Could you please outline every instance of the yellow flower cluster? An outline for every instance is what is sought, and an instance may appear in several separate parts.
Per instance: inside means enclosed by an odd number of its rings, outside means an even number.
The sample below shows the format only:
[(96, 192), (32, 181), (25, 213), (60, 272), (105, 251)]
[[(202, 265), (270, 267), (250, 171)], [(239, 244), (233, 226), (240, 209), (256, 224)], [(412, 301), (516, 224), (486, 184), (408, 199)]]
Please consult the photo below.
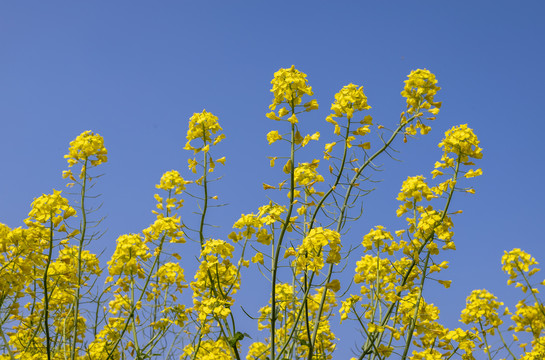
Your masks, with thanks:
[[(421, 289), (417, 287), (413, 287), (409, 293), (400, 300), (399, 305), (399, 316), (401, 323), (407, 326), (412, 322), (416, 323), (414, 336), (418, 336), (418, 344), (415, 340), (416, 345), (422, 348), (431, 348), (436, 341), (438, 337), (446, 336), (448, 330), (438, 323), (439, 315), (440, 311), (435, 305), (427, 303), (421, 293)], [(406, 327), (401, 327), (401, 336), (407, 332)]]
[(319, 227), (311, 230), (307, 236), (303, 239), (303, 243), (297, 248), (297, 257), (293, 264), (296, 270), (296, 274), (302, 271), (312, 271), (317, 275), (324, 265), (324, 248), (328, 244), (330, 249), (327, 258), (325, 262), (328, 263), (338, 264), (341, 259), (340, 252), (341, 246), (340, 235), (338, 232), (325, 228)]
[(396, 213), (398, 217), (402, 215), (411, 209), (415, 207), (416, 203), (421, 202), (424, 198), (428, 201), (435, 197), (431, 189), (430, 189), (423, 176), (412, 176), (414, 177), (409, 177), (403, 182), (402, 186), (401, 191), (398, 195), (397, 200), (404, 202), (399, 207)]
[[(317, 335), (314, 349), (316, 358), (323, 359), (332, 359), (332, 353), (336, 347), (335, 340), (337, 340), (330, 328), (329, 317), (332, 315), (331, 312), (337, 305), (336, 297), (332, 290), (321, 287), (316, 289), (316, 293), (309, 295), (307, 303), (309, 320), (308, 325), (304, 323), (295, 324), (297, 317), (296, 310), (302, 306), (302, 301), (298, 298), (293, 286), (285, 283), (277, 283), (275, 286), (276, 302), (276, 330), (275, 335), (277, 340), (277, 346), (288, 339), (290, 329), (297, 325), (296, 336), (296, 345), (294, 349), (296, 353), (295, 359), (305, 359), (309, 357), (308, 330), (312, 333), (316, 322), (316, 318), (324, 291), (326, 291), (323, 309), (316, 333)], [(267, 343), (259, 342), (254, 342), (249, 348), (247, 359), (255, 359), (264, 360), (270, 347)], [(258, 330), (271, 329), (270, 321), (272, 310), (270, 305), (260, 309), (260, 316), (258, 322)], [(280, 347), (277, 347), (276, 352), (280, 351)]]
[(44, 194), (38, 198), (35, 198), (31, 205), (32, 209), (29, 213), (29, 217), (39, 223), (44, 224), (51, 220), (55, 227), (57, 227), (61, 221), (77, 214), (74, 208), (70, 206), (67, 199), (61, 196), (62, 191), (53, 190), (53, 194), (48, 195)]
[(68, 158), (69, 168), (79, 162), (83, 162), (90, 160), (92, 167), (107, 162), (107, 151), (105, 147), (103, 138), (99, 134), (95, 134), (91, 131), (85, 131), (70, 143), (69, 153), (63, 157)]
[(268, 349), (268, 347), (265, 343), (261, 342), (253, 342), (250, 346), (248, 352), (248, 354), (246, 358), (248, 360), (256, 359), (257, 360), (261, 360), (265, 358), (266, 357), (264, 357)]
[(436, 85), (437, 81), (434, 74), (425, 69), (418, 69), (411, 72), (408, 76), (408, 80), (405, 80), (405, 85), (404, 89), (400, 94), (407, 99), (407, 114), (415, 114), (421, 111), (419, 109), (426, 109), (435, 116), (439, 111), (441, 104), (440, 102), (434, 102), (434, 97), (441, 88)]
[(239, 233), (234, 232), (230, 234), (229, 238), (236, 242), (243, 238), (250, 239), (254, 233), (260, 229), (263, 225), (262, 221), (259, 217), (252, 213), (253, 214), (241, 214), (241, 217), (237, 220), (233, 226), (233, 228), (239, 229), (243, 229), (245, 230)]
[[(55, 262), (51, 263), (48, 273), (59, 290), (57, 291), (68, 289), (75, 284), (77, 284), (77, 273), (72, 270), (78, 267), (77, 266), (78, 253), (79, 249), (75, 246), (67, 246), (59, 251), (58, 259)], [(82, 286), (88, 285), (85, 283), (90, 279), (90, 275), (100, 275), (102, 271), (101, 271), (98, 259), (96, 255), (91, 253), (87, 250), (83, 250), (81, 253), (82, 281)]]
[(267, 225), (271, 225), (278, 221), (281, 221), (281, 214), (287, 211), (285, 206), (280, 205), (276, 204), (271, 201), (268, 205), (263, 206), (258, 209), (258, 215), (263, 223)]
[[(219, 126), (218, 118), (205, 110), (200, 113), (194, 113), (189, 122), (189, 126), (186, 137), (187, 141), (184, 147), (185, 150), (192, 150), (196, 153), (202, 151), (207, 152), (209, 149), (209, 143), (215, 145), (225, 138), (225, 134), (220, 134), (216, 137), (212, 136), (223, 129)], [(203, 139), (203, 146), (199, 147), (194, 147), (189, 143), (196, 139)]]
[(282, 136), (277, 132), (279, 131), (273, 130), (275, 131), (270, 131), (267, 135), (267, 141), (269, 142), (269, 146), (270, 145), (275, 142), (282, 139)]
[(163, 237), (167, 237), (171, 239), (170, 242), (175, 243), (185, 243), (184, 233), (181, 229), (180, 218), (179, 216), (169, 217), (165, 217), (159, 216), (151, 226), (142, 231), (145, 236), (145, 242), (149, 242), (151, 241), (158, 240)]
[(217, 261), (217, 257), (218, 255), (224, 258), (231, 257), (234, 250), (234, 247), (230, 244), (222, 240), (216, 240), (212, 239), (212, 240), (207, 241), (201, 253), (201, 257), (204, 257), (206, 261), (211, 263), (210, 266)]
[(530, 269), (531, 266), (539, 264), (530, 254), (529, 254), (519, 248), (515, 248), (508, 252), (505, 250), (501, 260), (502, 266), (502, 270), (509, 275), (509, 279), (508, 284), (510, 284), (522, 274), (527, 273), (529, 277), (533, 275), (540, 270), (536, 268)]
[(532, 342), (533, 347), (531, 351), (525, 352), (523, 356), (522, 355), (521, 360), (540, 360), (545, 359), (545, 337), (541, 336), (543, 337), (535, 338)]
[[(7, 314), (18, 314), (20, 310), (18, 299), (22, 298), (28, 294), (29, 287), (32, 283), (36, 284), (36, 279), (43, 276), (44, 252), (51, 245), (50, 230), (40, 223), (33, 222), (28, 219), (24, 221), (30, 228), (17, 228), (11, 229), (4, 224), (0, 224), (0, 268), (0, 294), (3, 299), (3, 305), (2, 310)], [(39, 318), (25, 320), (21, 326), (26, 327), (31, 324), (29, 338), (32, 339), (33, 328), (35, 319), (38, 323), (41, 319), (39, 312), (34, 312), (33, 316)], [(57, 299), (52, 297), (52, 302)], [(35, 274), (30, 277), (29, 274)]]
[(480, 324), (484, 326), (491, 326), (490, 333), (494, 335), (494, 328), (496, 328), (504, 322), (499, 317), (497, 310), (504, 304), (502, 302), (498, 302), (495, 296), (484, 289), (481, 290), (474, 290), (466, 300), (466, 307), (462, 310), (461, 317), (461, 321), (466, 324)]
[[(104, 327), (97, 335), (93, 341), (89, 346), (88, 354), (90, 359), (97, 360), (107, 360), (112, 359), (117, 360), (121, 359), (119, 348), (111, 346), (120, 338), (121, 331), (125, 326), (125, 319), (122, 317), (114, 317), (109, 319), (108, 323)], [(112, 352), (111, 356), (108, 355)]]
[(342, 321), (347, 319), (350, 312), (351, 312), (354, 305), (361, 300), (361, 297), (356, 295), (351, 295), (351, 296), (342, 302), (341, 307), (339, 310), (341, 322), (342, 324)]
[(138, 234), (129, 234), (127, 235), (122, 235), (117, 239), (115, 251), (111, 259), (108, 263), (108, 268), (110, 276), (123, 275), (131, 276), (138, 275), (138, 277), (143, 278), (145, 273), (143, 266), (143, 263), (152, 256), (149, 252), (149, 248), (148, 247)]
[(424, 350), (419, 352), (415, 350), (413, 350), (413, 355), (409, 358), (412, 360), (440, 360), (444, 359), (443, 355), (438, 351), (434, 349), (426, 349)]
[(527, 305), (523, 299), (516, 306), (517, 309), (515, 313), (512, 317), (512, 319), (516, 324), (514, 330), (518, 332), (531, 332), (534, 337), (534, 339), (542, 335), (545, 330), (545, 308), (542, 304), (536, 303), (532, 305)]
[[(367, 103), (367, 98), (363, 91), (363, 87), (352, 84), (343, 87), (335, 96), (335, 100), (331, 106), (331, 109), (334, 113), (326, 117), (326, 121), (334, 125), (334, 132), (336, 135), (340, 135), (340, 126), (337, 121), (332, 118), (336, 117), (340, 118), (346, 116), (348, 120), (352, 119), (354, 112), (371, 109), (371, 107)], [(368, 114), (360, 122), (363, 126), (352, 132), (355, 135), (365, 135), (370, 132), (369, 125), (372, 125), (372, 117)], [(326, 144), (326, 159), (331, 150), (335, 143)], [(356, 138), (350, 136), (347, 140), (349, 148), (351, 145), (351, 141)]]
[(231, 360), (232, 358), (231, 350), (228, 343), (222, 338), (215, 340), (206, 340), (200, 341), (197, 348), (193, 345), (187, 345), (184, 349), (183, 355), (179, 358), (188, 358), (196, 360)]
[(335, 96), (335, 100), (330, 109), (335, 113), (329, 116), (336, 117), (342, 117), (346, 116), (349, 120), (352, 118), (355, 111), (367, 110), (371, 109), (367, 102), (367, 98), (363, 91), (363, 86), (358, 87), (357, 85), (351, 83), (343, 87)]
[(192, 183), (189, 181), (185, 181), (181, 176), (179, 172), (175, 170), (171, 170), (164, 173), (161, 178), (160, 183), (156, 185), (156, 188), (168, 191), (174, 190), (175, 195), (181, 194), (186, 188), (185, 184)]
[[(445, 133), (445, 138), (439, 143), (439, 147), (442, 147), (444, 151), (444, 157), (448, 157), (449, 152), (459, 156), (459, 161), (467, 165), (470, 165), (469, 158), (480, 159), (482, 158), (482, 150), (479, 146), (480, 142), (472, 129), (468, 128), (467, 124), (453, 127)], [(448, 162), (442, 159), (444, 163), (439, 165), (443, 167), (448, 166)]]
[(161, 266), (153, 277), (159, 279), (158, 283), (162, 286), (162, 290), (166, 290), (170, 285), (176, 285), (176, 290), (181, 293), (183, 288), (188, 287), (185, 284), (184, 269), (177, 263), (171, 262), (167, 262)]
[[(386, 258), (381, 258), (367, 254), (358, 261), (357, 260), (354, 278), (354, 282), (358, 284), (363, 284), (359, 292), (363, 295), (367, 295), (371, 297), (371, 289), (377, 288), (382, 292), (384, 300), (389, 301), (396, 301), (397, 297), (394, 292), (395, 288), (395, 284), (399, 281), (399, 275), (398, 271), (407, 267), (404, 265), (405, 259), (392, 263), (390, 259)], [(391, 296), (385, 296), (390, 292)]]
[[(391, 254), (395, 251), (399, 250), (399, 246), (393, 241), (393, 237), (390, 232), (385, 230), (385, 227), (379, 225), (374, 228), (376, 229), (371, 229), (369, 233), (365, 235), (362, 242), (362, 246), (368, 251), (374, 248), (378, 251), (388, 252)], [(386, 242), (384, 240), (390, 240)]]
[(201, 262), (198, 270), (192, 283), (194, 307), (198, 314), (199, 322), (204, 323), (209, 317), (225, 319), (230, 313), (230, 308), (234, 301), (230, 296), (236, 293), (240, 286), (240, 279), (237, 267), (230, 262), (228, 258), (232, 258), (234, 249), (232, 245), (222, 240), (211, 239), (205, 242), (201, 254)]
[(453, 236), (453, 232), (449, 230), (454, 226), (449, 216), (446, 214), (441, 222), (442, 214), (434, 210), (429, 210), (422, 213), (419, 221), (417, 226), (417, 230), (414, 235), (416, 238), (424, 240), (428, 238), (433, 239), (432, 233), (438, 238), (449, 243)]
[(296, 131), (294, 138), (294, 141), (296, 145), (300, 145), (304, 148), (310, 141), (311, 140), (318, 141), (320, 137), (320, 133), (316, 131), (313, 135), (308, 134), (304, 137), (298, 132), (300, 131)]
[[(288, 104), (290, 107), (294, 108), (301, 103), (303, 94), (313, 95), (312, 88), (307, 83), (307, 75), (299, 71), (292, 64), (291, 68), (283, 68), (275, 72), (273, 80), (271, 81), (272, 87), (271, 91), (274, 96), (273, 103), (268, 107), (273, 111), (277, 105), (284, 103)], [(319, 104), (315, 101), (305, 106), (308, 108), (317, 108)]]
[[(320, 303), (324, 290), (326, 291), (323, 313), (317, 324), (317, 336), (314, 350), (314, 357), (318, 359), (332, 359), (332, 354), (336, 347), (336, 338), (330, 327), (329, 314), (333, 308), (337, 306), (337, 302), (334, 292), (321, 286), (320, 288), (316, 289), (316, 293), (311, 296), (308, 302), (308, 308), (312, 321), (310, 323), (310, 330), (313, 331), (316, 325), (316, 319), (320, 304)], [(310, 347), (308, 344), (308, 334), (304, 331), (300, 331), (298, 339), (301, 344), (297, 347), (298, 359), (307, 359), (309, 356)]]
[(272, 225), (278, 221), (282, 221), (281, 214), (287, 211), (285, 207), (274, 203), (272, 201), (268, 204), (259, 208), (258, 214), (241, 214), (241, 217), (237, 220), (233, 226), (233, 228), (240, 229), (245, 229), (240, 232), (233, 232), (229, 235), (229, 239), (237, 242), (243, 238), (250, 239), (253, 234), (256, 234), (256, 240), (265, 245), (269, 245), (272, 239), (272, 234), (270, 234), (264, 226), (267, 225)]
[(309, 187), (318, 182), (323, 182), (324, 178), (316, 170), (319, 165), (319, 160), (314, 159), (311, 163), (302, 163), (297, 166), (294, 171), (294, 177), (296, 184), (297, 184)]
[(454, 329), (456, 330), (449, 331), (445, 337), (446, 340), (450, 340), (454, 341), (458, 343), (458, 348), (466, 353), (461, 358), (465, 360), (474, 359), (472, 354), (475, 347), (476, 346), (473, 340), (480, 338), (475, 333), (470, 330), (463, 330), (459, 328)]

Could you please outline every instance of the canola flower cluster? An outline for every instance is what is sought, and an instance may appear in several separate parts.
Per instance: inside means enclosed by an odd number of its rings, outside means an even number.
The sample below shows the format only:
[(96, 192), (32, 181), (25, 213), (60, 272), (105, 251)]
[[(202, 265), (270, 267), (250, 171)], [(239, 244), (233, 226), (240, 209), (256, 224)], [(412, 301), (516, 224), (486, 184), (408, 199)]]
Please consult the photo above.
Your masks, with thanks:
[[(334, 125), (334, 134), (341, 137), (341, 125), (333, 118), (341, 118), (346, 117), (348, 124), (345, 126), (347, 133), (350, 128), (350, 123), (355, 113), (358, 112), (371, 109), (367, 102), (367, 98), (363, 91), (363, 86), (359, 86), (350, 84), (343, 87), (335, 96), (335, 100), (330, 107), (335, 112), (326, 117), (326, 121)], [(356, 140), (356, 136), (364, 136), (371, 133), (372, 115), (366, 115), (359, 122), (361, 126), (352, 131), (350, 135), (345, 133), (343, 142), (338, 141), (325, 144), (324, 158), (327, 160), (331, 159), (331, 152), (335, 145), (339, 143), (345, 143), (347, 148), (352, 147), (352, 142)], [(356, 146), (366, 149), (370, 149), (370, 142), (365, 142)]]
[[(79, 163), (83, 165), (78, 178), (83, 179), (85, 175), (88, 163), (92, 166), (97, 166), (103, 163), (107, 162), (107, 150), (104, 146), (104, 139), (99, 135), (89, 130), (84, 132), (78, 136), (71, 143), (70, 141), (69, 153), (64, 156), (67, 160), (70, 168), (71, 167)], [(64, 179), (69, 176), (71, 180), (75, 181), (71, 171), (67, 170), (63, 174)]]

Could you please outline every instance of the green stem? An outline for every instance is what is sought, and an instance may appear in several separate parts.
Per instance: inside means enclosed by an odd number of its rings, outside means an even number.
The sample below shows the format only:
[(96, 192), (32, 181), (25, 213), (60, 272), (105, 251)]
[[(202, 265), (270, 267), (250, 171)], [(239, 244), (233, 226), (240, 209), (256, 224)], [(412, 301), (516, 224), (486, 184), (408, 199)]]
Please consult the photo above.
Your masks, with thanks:
[[(137, 354), (140, 354), (140, 346), (139, 346), (137, 330), (136, 325), (136, 320), (134, 316), (133, 316), (131, 320), (133, 336), (133, 343)], [(131, 276), (130, 288), (131, 294), (131, 298), (132, 306), (136, 306), (137, 303), (133, 300), (135, 300), (134, 287), (134, 277)]]
[(15, 360), (15, 358), (13, 352), (12, 352), (8, 342), (2, 329), (2, 326), (0, 326), (0, 334), (2, 338), (5, 345), (3, 345), (7, 348), (9, 355), (9, 356), (11, 360)]
[(411, 321), (406, 342), (404, 351), (401, 359), (404, 360), (406, 359), (414, 332), (414, 329), (416, 325), (418, 318), (417, 318), (419, 310), (419, 305), (421, 301), (423, 292), (424, 284), (426, 277), (426, 271), (428, 268), (428, 264), (431, 253), (428, 251), (426, 258), (422, 276), (420, 287), (420, 292), (417, 300), (415, 309), (412, 321)]
[[(204, 156), (203, 163), (204, 169), (203, 177), (204, 199), (203, 209), (202, 211), (199, 231), (199, 235), (201, 248), (202, 250), (204, 246), (204, 226), (205, 220), (208, 204), (208, 189), (207, 184), (208, 162), (208, 157), (207, 152), (203, 152)], [(206, 133), (205, 128), (203, 123), (203, 138), (204, 146), (207, 146), (206, 139)]]
[(504, 346), (512, 357), (514, 359), (512, 360), (517, 360), (515, 355), (514, 355), (510, 349), (510, 348), (506, 343), (501, 332), (499, 328), (496, 328)]
[[(277, 276), (277, 269), (282, 242), (290, 222), (291, 214), (293, 210), (293, 206), (295, 186), (294, 171), (295, 137), (295, 126), (292, 122), (291, 127), (291, 135), (290, 164), (290, 202), (285, 221), (284, 221), (279, 238), (274, 251), (272, 265), (271, 269), (272, 275), (271, 304), (272, 304), (271, 313), (271, 360), (275, 360), (275, 340), (276, 318), (277, 317), (276, 310), (276, 290), (275, 288)], [(291, 109), (292, 116), (295, 112), (295, 108), (292, 104)]]
[(481, 321), (479, 319), (479, 324), (481, 331), (481, 333), (483, 336), (484, 341), (485, 345), (486, 352), (489, 360), (493, 360), (492, 359), (490, 352), (490, 349), (488, 345), (486, 334), (486, 330), (485, 332), (484, 329), (483, 329)]
[(85, 236), (86, 234), (87, 216), (85, 208), (85, 198), (87, 179), (87, 168), (88, 160), (86, 157), (83, 167), (83, 182), (80, 194), (80, 200), (82, 219), (80, 237), (78, 248), (77, 271), (77, 283), (76, 292), (74, 300), (74, 321), (73, 340), (72, 340), (70, 356), (71, 360), (75, 360), (78, 326), (78, 320), (80, 300), (80, 291), (82, 276), (82, 254)]
[(44, 276), (43, 280), (44, 286), (44, 318), (46, 337), (47, 359), (50, 360), (51, 358), (51, 343), (49, 329), (49, 306), (48, 283), (48, 270), (51, 263), (52, 254), (53, 246), (53, 213), (51, 213), (50, 225), (49, 230), (49, 248), (47, 260), (44, 272)]

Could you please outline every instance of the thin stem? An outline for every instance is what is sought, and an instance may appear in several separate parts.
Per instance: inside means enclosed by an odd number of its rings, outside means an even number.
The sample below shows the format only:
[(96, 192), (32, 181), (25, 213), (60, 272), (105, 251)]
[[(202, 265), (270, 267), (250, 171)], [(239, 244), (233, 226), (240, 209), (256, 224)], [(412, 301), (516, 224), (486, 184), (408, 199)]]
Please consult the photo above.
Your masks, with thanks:
[(11, 360), (15, 360), (15, 358), (13, 352), (12, 352), (8, 342), (2, 329), (2, 326), (0, 326), (0, 334), (2, 338), (6, 348), (7, 348), (9, 355), (9, 356)]
[[(204, 232), (203, 232), (206, 214), (208, 206), (208, 187), (207, 183), (208, 163), (208, 152), (203, 151), (204, 156), (203, 163), (204, 161), (203, 182), (202, 180), (204, 191), (204, 201), (199, 230), (199, 234), (201, 249), (203, 249), (204, 245)], [(208, 145), (206, 144), (206, 132), (204, 122), (203, 125), (203, 138), (204, 146)]]
[[(132, 325), (133, 339), (133, 343), (137, 354), (140, 354), (140, 346), (139, 346), (137, 330), (136, 325), (136, 320), (134, 316), (133, 316), (131, 320)], [(130, 286), (131, 296), (131, 301), (133, 304), (134, 307), (136, 303), (135, 301), (134, 284), (134, 277), (131, 276)]]
[[(271, 360), (275, 360), (275, 340), (276, 318), (277, 317), (276, 310), (276, 290), (275, 288), (277, 276), (279, 256), (284, 236), (290, 223), (290, 219), (293, 208), (295, 185), (294, 173), (295, 135), (295, 126), (292, 122), (291, 127), (291, 138), (290, 145), (291, 143), (290, 156), (290, 202), (286, 217), (273, 255), (273, 260), (271, 269), (272, 275), (271, 304), (272, 302), (271, 315)], [(293, 104), (291, 107), (292, 116), (295, 111)]]
[(490, 352), (490, 349), (488, 345), (486, 334), (486, 331), (484, 331), (481, 321), (479, 319), (479, 324), (484, 341), (485, 345), (485, 352), (487, 353), (488, 357), (489, 360), (493, 360), (492, 359)]
[(422, 297), (423, 290), (424, 284), (426, 277), (426, 271), (428, 268), (428, 264), (431, 253), (428, 251), (425, 262), (420, 287), (420, 292), (417, 300), (415, 309), (412, 321), (411, 321), (406, 342), (404, 351), (401, 360), (405, 360), (410, 347), (411, 341), (414, 333), (414, 329), (416, 325), (418, 318), (419, 307)]
[(44, 286), (44, 318), (46, 337), (47, 359), (50, 360), (51, 358), (51, 342), (49, 330), (49, 324), (48, 320), (49, 316), (49, 306), (48, 283), (48, 270), (51, 262), (53, 246), (53, 213), (51, 213), (50, 225), (49, 230), (49, 250), (46, 264), (44, 272), (44, 276), (43, 280)]
[(514, 359), (512, 360), (517, 360), (515, 355), (514, 355), (510, 349), (510, 348), (506, 343), (501, 332), (499, 328), (496, 328), (504, 346), (512, 357)]
[(85, 236), (86, 235), (87, 217), (85, 206), (85, 199), (87, 180), (87, 168), (88, 160), (86, 157), (83, 166), (83, 182), (80, 193), (80, 201), (82, 218), (81, 225), (80, 238), (78, 246), (77, 273), (77, 283), (76, 292), (74, 300), (74, 319), (73, 340), (72, 340), (70, 356), (71, 360), (75, 360), (78, 328), (78, 322), (80, 298), (80, 291), (82, 276), (82, 254)]

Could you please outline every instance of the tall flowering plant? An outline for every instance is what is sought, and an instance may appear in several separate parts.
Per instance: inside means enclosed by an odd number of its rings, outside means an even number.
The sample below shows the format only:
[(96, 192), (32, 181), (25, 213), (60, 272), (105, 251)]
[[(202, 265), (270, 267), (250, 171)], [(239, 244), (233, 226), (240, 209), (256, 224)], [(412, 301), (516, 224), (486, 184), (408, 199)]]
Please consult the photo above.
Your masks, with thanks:
[[(233, 229), (220, 239), (208, 235), (209, 214), (219, 197), (212, 192), (218, 166), (227, 162), (215, 147), (226, 138), (217, 116), (205, 110), (190, 117), (184, 149), (190, 152), (186, 177), (181, 170), (168, 170), (156, 184), (154, 222), (139, 233), (119, 235), (111, 258), (101, 267), (98, 256), (91, 251), (98, 233), (93, 229), (100, 221), (91, 219), (96, 210), (89, 205), (96, 169), (108, 159), (102, 136), (87, 130), (71, 142), (67, 156), (69, 169), (62, 173), (78, 196), (71, 201), (58, 190), (35, 198), (23, 227), (12, 229), (0, 223), (0, 359), (223, 359), (333, 359), (340, 344), (358, 342), (354, 359), (447, 359), (506, 358), (530, 360), (545, 359), (545, 308), (538, 291), (545, 283), (536, 279), (538, 261), (519, 248), (506, 252), (501, 261), (503, 270), (509, 276), (508, 284), (520, 289), (523, 296), (513, 313), (487, 289), (473, 290), (459, 319), (466, 326), (450, 329), (440, 323), (439, 309), (425, 300), (431, 286), (450, 287), (451, 282), (439, 274), (450, 265), (443, 258), (456, 249), (453, 218), (462, 212), (451, 209), (452, 198), (458, 193), (475, 193), (469, 182), (484, 172), (474, 163), (483, 157), (480, 142), (468, 124), (451, 127), (439, 144), (440, 158), (432, 167), (430, 179), (422, 175), (409, 176), (401, 185), (396, 213), (405, 222), (393, 232), (383, 225), (373, 226), (356, 247), (346, 225), (361, 218), (362, 197), (371, 191), (372, 172), (381, 157), (389, 156), (393, 146), (431, 131), (430, 125), (440, 112), (441, 103), (435, 99), (440, 90), (435, 75), (422, 68), (410, 73), (401, 94), (407, 105), (396, 123), (375, 121), (362, 85), (346, 84), (334, 97), (325, 121), (332, 126), (331, 134), (301, 133), (299, 125), (320, 108), (306, 75), (293, 67), (278, 70), (271, 81), (273, 98), (266, 117), (279, 124), (265, 137), (276, 153), (268, 159), (283, 178), (279, 184), (262, 183), (270, 198), (264, 205), (233, 220)], [(248, 270), (259, 270), (270, 289), (260, 309), (236, 310), (245, 302), (237, 296)], [(182, 209), (187, 196), (198, 201), (197, 218), (188, 216)], [(341, 326), (359, 329), (354, 339), (339, 339), (334, 331)], [(255, 319), (257, 333), (240, 332), (241, 317)], [(316, 158), (308, 158), (303, 148), (311, 148), (327, 137)], [(194, 251), (197, 261), (194, 274), (187, 274)], [(358, 254), (354, 264), (349, 254)]]

